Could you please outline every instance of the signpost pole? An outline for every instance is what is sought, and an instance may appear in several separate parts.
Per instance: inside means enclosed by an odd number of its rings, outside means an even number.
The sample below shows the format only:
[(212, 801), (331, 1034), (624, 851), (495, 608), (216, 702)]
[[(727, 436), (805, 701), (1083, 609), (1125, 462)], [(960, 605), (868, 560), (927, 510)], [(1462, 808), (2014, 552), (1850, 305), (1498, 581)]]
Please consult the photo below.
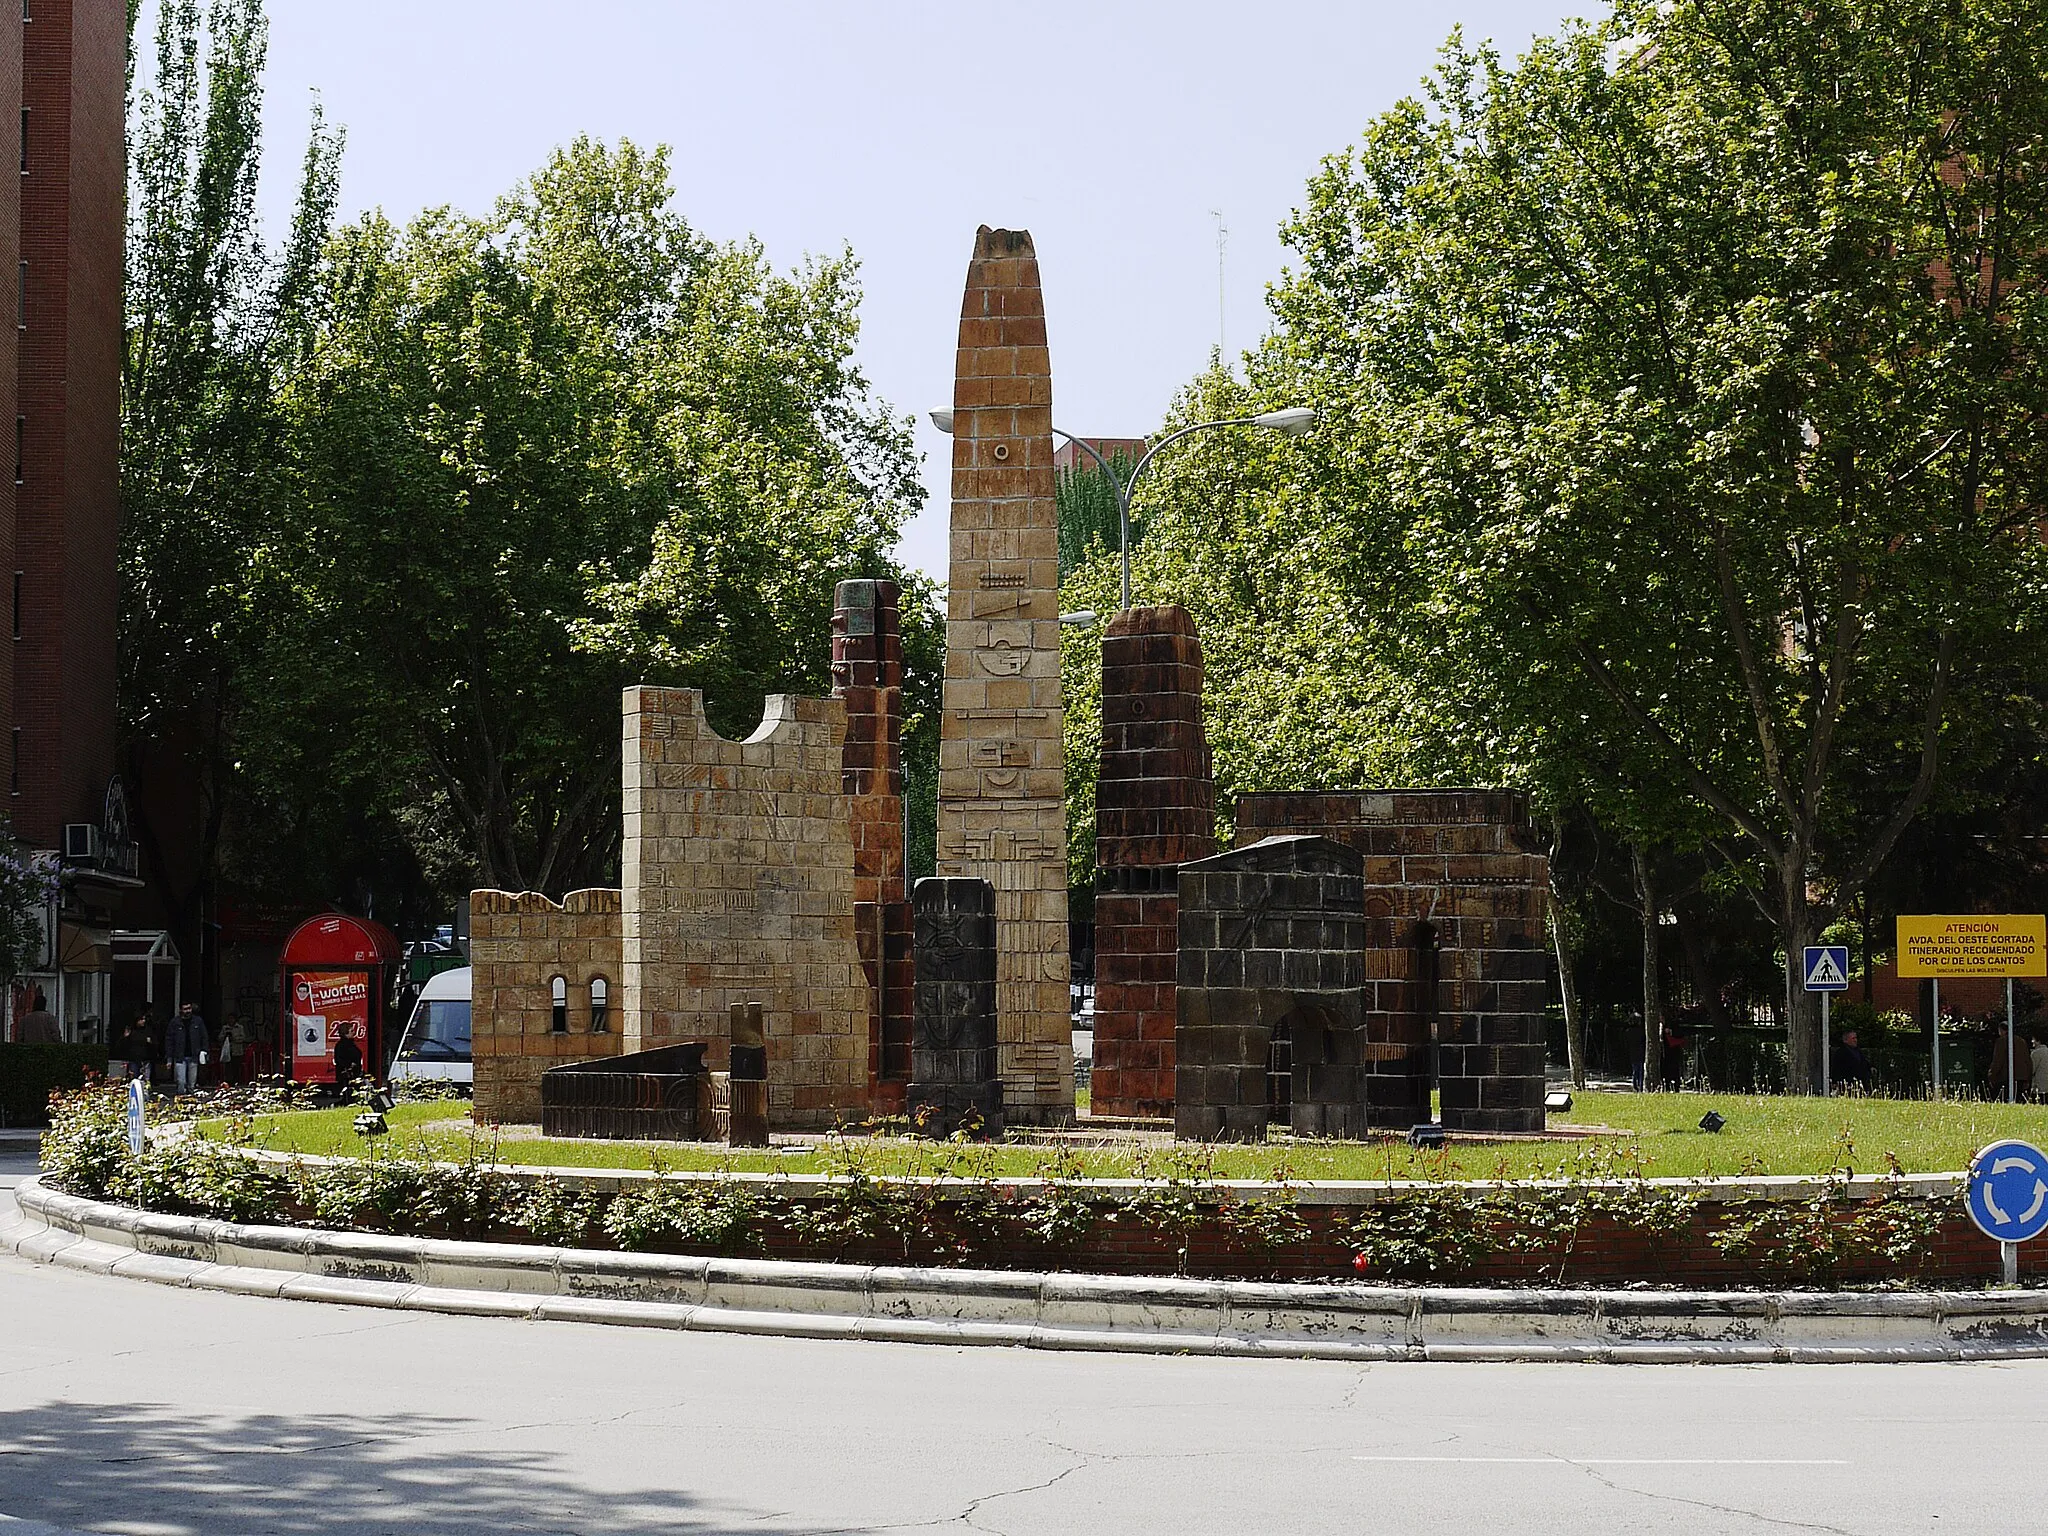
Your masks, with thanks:
[(2016, 1242), (2002, 1241), (2000, 1245), (2001, 1251), (2003, 1283), (2008, 1286), (2017, 1286), (2019, 1282), (2018, 1269), (2019, 1246)]
[(1941, 1084), (1940, 1027), (1941, 1020), (1940, 1005), (1940, 980), (1938, 976), (1932, 979), (1932, 1096), (1936, 1101), (1942, 1097)]
[(2014, 980), (2009, 976), (2006, 980), (2007, 1022), (2007, 1097), (2009, 1103), (2016, 1102), (2015, 1057)]
[(1821, 997), (1822, 1028), (1820, 1045), (1821, 1097), (1831, 1096), (1830, 1055), (1830, 1034), (1831, 992), (1823, 991)]

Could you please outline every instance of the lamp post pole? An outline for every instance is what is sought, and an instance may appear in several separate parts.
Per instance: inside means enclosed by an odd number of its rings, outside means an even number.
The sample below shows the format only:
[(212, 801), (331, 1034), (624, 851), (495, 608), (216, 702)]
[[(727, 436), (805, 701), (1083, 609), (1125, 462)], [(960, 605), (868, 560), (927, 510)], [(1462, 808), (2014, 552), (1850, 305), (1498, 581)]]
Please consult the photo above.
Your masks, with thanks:
[[(1120, 554), (1120, 610), (1131, 609), (1130, 512), (1131, 496), (1139, 478), (1163, 449), (1195, 433), (1229, 426), (1252, 426), (1298, 436), (1314, 425), (1318, 413), (1312, 407), (1287, 407), (1247, 417), (1221, 419), (1197, 423), (1174, 432), (1149, 447), (1133, 468), (1128, 482), (1121, 481), (1108, 461), (1088, 441), (1053, 426), (1052, 433), (1086, 452), (1114, 486), (1118, 499)], [(930, 412), (934, 425), (950, 435), (953, 431), (955, 415), (949, 408)]]

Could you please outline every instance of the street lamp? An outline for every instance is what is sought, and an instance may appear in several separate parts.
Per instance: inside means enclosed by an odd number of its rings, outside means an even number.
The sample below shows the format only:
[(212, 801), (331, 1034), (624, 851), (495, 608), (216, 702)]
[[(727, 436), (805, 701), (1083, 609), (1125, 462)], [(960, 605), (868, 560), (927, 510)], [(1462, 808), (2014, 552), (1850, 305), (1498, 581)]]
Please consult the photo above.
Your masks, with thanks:
[[(1318, 416), (1314, 407), (1293, 406), (1246, 417), (1206, 421), (1180, 429), (1150, 447), (1134, 467), (1128, 482), (1120, 482), (1109, 462), (1087, 441), (1053, 426), (1052, 433), (1086, 452), (1117, 489), (1119, 509), (1121, 578), (1121, 609), (1128, 610), (1131, 606), (1130, 551), (1130, 502), (1133, 489), (1146, 468), (1163, 449), (1194, 433), (1229, 426), (1251, 426), (1296, 437), (1312, 428)], [(952, 435), (955, 423), (955, 411), (943, 408), (930, 411), (931, 422), (941, 431)]]

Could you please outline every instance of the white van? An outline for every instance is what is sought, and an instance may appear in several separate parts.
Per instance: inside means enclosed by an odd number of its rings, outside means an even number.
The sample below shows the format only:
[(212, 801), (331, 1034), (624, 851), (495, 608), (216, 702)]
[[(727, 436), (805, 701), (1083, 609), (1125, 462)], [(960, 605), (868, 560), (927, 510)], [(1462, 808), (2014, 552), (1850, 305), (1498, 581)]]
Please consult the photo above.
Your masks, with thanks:
[(442, 972), (429, 979), (419, 996), (390, 1069), (391, 1080), (437, 1080), (473, 1087), (471, 1047), (471, 968), (463, 967)]

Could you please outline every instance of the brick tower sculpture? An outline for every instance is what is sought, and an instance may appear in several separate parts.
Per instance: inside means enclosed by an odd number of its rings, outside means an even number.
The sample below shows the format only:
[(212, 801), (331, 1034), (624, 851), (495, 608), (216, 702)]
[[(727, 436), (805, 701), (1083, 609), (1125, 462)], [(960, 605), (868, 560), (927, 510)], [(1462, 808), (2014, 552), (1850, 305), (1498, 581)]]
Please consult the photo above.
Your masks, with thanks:
[(913, 974), (911, 906), (906, 893), (901, 749), (902, 669), (898, 586), (883, 580), (849, 580), (836, 585), (833, 624), (833, 693), (846, 705), (847, 729), (842, 755), (842, 778), (853, 842), (855, 926), (869, 997), (869, 1097), (877, 1114), (900, 1113), (910, 1069)]
[(1069, 994), (1067, 873), (1050, 368), (1037, 263), (1029, 233), (982, 227), (967, 277), (956, 361), (949, 596), (938, 812), (938, 874), (986, 879), (996, 891), (998, 1036), (1006, 1121), (1017, 1124), (1070, 1120), (1074, 1106)]
[(1102, 753), (1097, 798), (1095, 1059), (1091, 1095), (1094, 1114), (1171, 1116), (1175, 1107), (1175, 965), (1178, 901), (1176, 878), (1179, 865), (1215, 854), (1215, 794), (1202, 714), (1203, 664), (1200, 641), (1186, 609), (1175, 605), (1134, 609), (1116, 614), (1105, 631), (1102, 664)]

